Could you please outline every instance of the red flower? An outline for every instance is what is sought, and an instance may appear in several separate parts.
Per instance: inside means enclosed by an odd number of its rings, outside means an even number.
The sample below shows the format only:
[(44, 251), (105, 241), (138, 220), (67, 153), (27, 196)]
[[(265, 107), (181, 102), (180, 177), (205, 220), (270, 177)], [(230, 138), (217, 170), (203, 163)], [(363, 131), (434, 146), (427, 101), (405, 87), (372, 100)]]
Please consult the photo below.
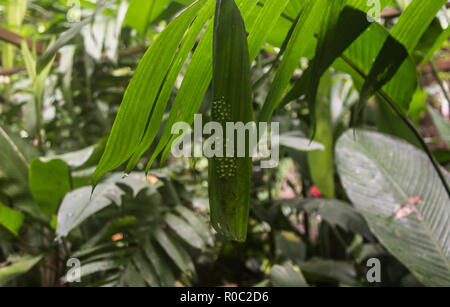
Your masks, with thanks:
[(318, 186), (312, 186), (310, 190), (311, 195), (316, 198), (322, 198), (323, 196), (321, 192), (317, 187)]

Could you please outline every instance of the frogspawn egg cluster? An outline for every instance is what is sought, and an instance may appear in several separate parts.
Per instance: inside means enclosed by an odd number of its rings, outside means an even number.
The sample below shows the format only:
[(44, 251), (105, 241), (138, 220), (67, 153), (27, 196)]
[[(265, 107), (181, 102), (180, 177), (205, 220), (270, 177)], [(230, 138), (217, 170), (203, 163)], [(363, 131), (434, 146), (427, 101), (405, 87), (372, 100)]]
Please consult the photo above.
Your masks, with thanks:
[[(211, 115), (213, 120), (219, 123), (223, 126), (225, 126), (227, 122), (232, 122), (232, 109), (231, 105), (226, 103), (225, 99), (221, 99), (212, 103)], [(233, 177), (235, 176), (237, 167), (236, 158), (234, 157), (216, 157), (216, 170), (219, 177), (223, 179)], [(224, 142), (224, 152), (226, 152), (226, 142)]]

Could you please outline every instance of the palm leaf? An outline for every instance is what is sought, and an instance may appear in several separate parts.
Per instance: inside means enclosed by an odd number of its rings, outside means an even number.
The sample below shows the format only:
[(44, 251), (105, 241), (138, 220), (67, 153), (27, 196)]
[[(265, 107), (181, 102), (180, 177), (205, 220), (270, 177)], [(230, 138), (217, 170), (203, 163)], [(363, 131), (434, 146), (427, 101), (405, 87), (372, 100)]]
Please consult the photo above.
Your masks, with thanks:
[(93, 176), (93, 182), (95, 186), (103, 176), (109, 171), (119, 166), (127, 160), (134, 152), (145, 132), (146, 125), (158, 93), (157, 89), (161, 87), (175, 57), (176, 52), (182, 40), (187, 29), (195, 17), (198, 11), (206, 1), (200, 1), (196, 2), (170, 23), (158, 37), (148, 50), (140, 62), (135, 74), (126, 91), (111, 132), (103, 155)]

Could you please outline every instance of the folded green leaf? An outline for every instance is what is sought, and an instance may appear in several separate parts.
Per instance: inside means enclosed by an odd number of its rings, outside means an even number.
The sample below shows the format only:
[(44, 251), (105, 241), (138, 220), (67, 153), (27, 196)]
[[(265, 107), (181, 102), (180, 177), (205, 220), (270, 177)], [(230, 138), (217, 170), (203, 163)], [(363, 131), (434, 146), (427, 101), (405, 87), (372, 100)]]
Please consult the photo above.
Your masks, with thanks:
[[(246, 124), (253, 120), (252, 93), (247, 37), (245, 26), (238, 8), (233, 0), (218, 0), (216, 4), (214, 35), (213, 67), (214, 67), (212, 88), (213, 94), (213, 100), (211, 114), (212, 120), (221, 124), (223, 131), (226, 131), (226, 122), (242, 122)], [(237, 157), (236, 148), (231, 157), (215, 157), (208, 160), (208, 186), (211, 215), (211, 223), (215, 229), (229, 239), (240, 241), (246, 241), (249, 210), (252, 160), (247, 149), (245, 157)], [(218, 145), (224, 148), (223, 153), (227, 153), (226, 144)], [(245, 144), (249, 144), (247, 137)]]
[(330, 99), (330, 93), (331, 77), (330, 73), (325, 73), (315, 94), (315, 105), (314, 107), (316, 110), (312, 119), (316, 126), (316, 131), (313, 140), (318, 143), (322, 144), (324, 146), (324, 150), (318, 151), (311, 151), (307, 153), (307, 157), (311, 178), (313, 182), (324, 195), (329, 198), (335, 198), (334, 163), (333, 159), (334, 151), (333, 126), (332, 123)]
[(40, 206), (43, 212), (49, 215), (55, 214), (61, 201), (65, 195), (71, 188), (70, 170), (67, 164), (61, 160), (52, 160), (48, 162), (43, 162), (37, 158), (30, 163), (29, 176), (29, 184), (33, 197), (38, 205)]

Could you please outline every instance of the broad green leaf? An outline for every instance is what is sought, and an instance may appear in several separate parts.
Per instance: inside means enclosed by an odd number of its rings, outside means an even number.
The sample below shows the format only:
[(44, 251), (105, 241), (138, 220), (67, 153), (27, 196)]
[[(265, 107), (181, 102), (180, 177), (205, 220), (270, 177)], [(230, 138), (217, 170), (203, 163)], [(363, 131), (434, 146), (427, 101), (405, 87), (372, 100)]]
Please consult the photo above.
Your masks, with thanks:
[(185, 242), (198, 249), (204, 249), (205, 247), (204, 241), (202, 239), (188, 223), (175, 215), (169, 213), (165, 217), (165, 221), (169, 226), (171, 228), (177, 233), (177, 235), (181, 237)]
[(302, 201), (301, 205), (304, 210), (309, 213), (315, 213), (332, 225), (336, 225), (349, 232), (358, 233), (369, 239), (373, 239), (373, 236), (366, 222), (360, 213), (347, 203), (333, 199), (311, 199)]
[[(361, 91), (362, 86), (369, 73), (372, 66), (376, 59), (379, 52), (383, 47), (383, 45), (389, 35), (386, 29), (377, 23), (373, 23), (344, 53), (341, 57), (334, 62), (333, 67), (351, 75), (357, 89)], [(378, 92), (378, 96), (382, 103), (387, 103), (385, 97), (392, 101), (405, 113), (408, 109), (412, 98), (417, 89), (416, 66), (412, 59), (409, 56), (402, 64), (397, 72), (389, 82)], [(383, 95), (380, 94), (382, 90)]]
[(60, 237), (64, 237), (68, 235), (70, 231), (80, 224), (86, 219), (95, 213), (110, 205), (114, 202), (118, 205), (121, 205), (121, 196), (125, 193), (113, 183), (108, 183), (104, 184), (99, 184), (91, 196), (92, 187), (84, 187), (68, 193), (63, 200), (59, 209), (57, 216), (57, 223), (56, 234)]
[(28, 173), (29, 161), (40, 154), (38, 151), (19, 137), (9, 133), (0, 126), (0, 170), (3, 176), (6, 176), (12, 180), (16, 185), (20, 185), (24, 189), (28, 190)]
[(362, 87), (360, 100), (358, 104), (357, 115), (355, 119), (358, 120), (364, 105), (367, 99), (374, 94), (392, 79), (407, 58), (414, 50), (422, 35), (427, 29), (429, 25), (438, 11), (446, 2), (446, 0), (424, 1), (416, 0), (411, 3), (403, 13), (387, 38), (374, 63), (369, 74)]
[(270, 273), (272, 284), (277, 287), (307, 287), (309, 286), (304, 277), (301, 271), (297, 268), (288, 263), (283, 265), (277, 265), (273, 266)]
[(183, 272), (191, 274), (195, 272), (195, 268), (191, 258), (184, 248), (177, 243), (176, 240), (171, 237), (167, 234), (161, 229), (157, 229), (154, 234), (156, 240), (168, 255), (180, 269)]
[(325, 8), (328, 4), (326, 0), (308, 1), (302, 12), (299, 20), (293, 32), (285, 52), (284, 56), (271, 87), (266, 100), (259, 116), (259, 121), (264, 122), (268, 121), (270, 118), (272, 113), (280, 102), (283, 94), (289, 84), (290, 79), (298, 65), (300, 59), (304, 54), (312, 40), (307, 38), (313, 37), (316, 30), (322, 21), (324, 7)]
[(406, 9), (401, 15), (398, 21), (394, 26), (390, 34), (400, 43), (403, 45), (409, 54), (413, 52), (417, 45), (422, 35), (427, 29), (439, 10), (446, 4), (447, 0), (439, 0), (427, 1), (415, 0), (410, 4), (408, 5)]
[[(429, 53), (435, 45), (439, 40), (444, 30), (439, 19), (440, 18), (435, 17), (429, 25), (417, 44), (413, 52), (414, 55), (421, 55), (422, 57)], [(422, 59), (417, 59), (420, 60)]]
[(450, 218), (450, 200), (435, 170), (426, 155), (411, 145), (400, 140), (377, 133), (357, 130), (354, 135), (352, 131), (345, 133), (339, 140), (336, 147), (336, 162), (343, 186), (355, 207), (363, 214), (373, 232), (386, 248), (406, 266), (424, 285), (450, 285), (450, 239), (448, 226)]
[[(334, 67), (342, 71), (349, 73), (353, 78), (358, 89), (361, 89), (364, 79), (361, 74), (366, 78), (381, 49), (389, 34), (385, 28), (377, 23), (373, 23), (344, 53), (342, 58), (334, 62)], [(399, 70), (390, 81), (381, 89), (403, 110), (408, 110), (408, 106), (417, 86), (416, 69), (415, 63), (408, 57)]]
[(442, 117), (442, 115), (431, 107), (427, 107), (432, 117), (434, 123), (440, 134), (442, 138), (447, 144), (449, 147), (450, 145), (450, 122)]
[[(347, 39), (355, 39), (363, 30), (363, 34), (345, 51), (343, 58), (336, 61), (333, 66), (351, 75), (360, 89), (364, 81), (361, 77), (362, 72), (366, 78), (384, 42), (389, 35), (385, 28), (377, 23), (373, 23), (365, 32), (364, 30), (368, 24), (365, 13), (371, 9), (364, 0), (348, 0), (346, 7), (341, 15), (339, 25), (345, 29), (342, 36), (345, 39), (338, 41), (338, 45), (330, 50), (334, 54), (334, 58), (342, 53), (348, 45)], [(393, 101), (404, 110), (406, 111), (412, 96), (415, 91), (417, 85), (417, 81), (415, 77), (415, 64), (409, 57), (403, 64), (398, 72), (388, 84), (383, 89)], [(311, 70), (307, 69), (291, 91), (284, 99), (282, 106), (307, 92)], [(388, 4), (389, 0), (384, 0), (380, 2), (380, 9), (382, 9)], [(351, 18), (344, 17), (347, 15)]]
[[(311, 66), (305, 71), (289, 93), (284, 97), (282, 105), (300, 97), (310, 91), (309, 96), (311, 97), (308, 102), (313, 115), (314, 109), (313, 103), (315, 98), (315, 92), (318, 85), (319, 79), (338, 57), (368, 28), (370, 24), (367, 19), (367, 14), (351, 6), (347, 6), (341, 12), (337, 25), (332, 22), (323, 25), (317, 48), (315, 57), (312, 62)], [(313, 88), (310, 84), (314, 85)]]
[(104, 175), (109, 171), (119, 166), (127, 160), (134, 152), (144, 134), (148, 119), (158, 94), (158, 90), (162, 85), (180, 44), (188, 27), (196, 15), (198, 11), (205, 2), (201, 0), (195, 3), (172, 21), (157, 38), (151, 45), (138, 65), (136, 72), (127, 89), (117, 115), (103, 155), (96, 170), (93, 175), (94, 187)]
[(4, 227), (17, 237), (18, 233), (23, 223), (25, 217), (24, 216), (20, 211), (14, 210), (4, 205), (0, 202), (0, 225)]
[(49, 215), (55, 214), (62, 199), (71, 188), (70, 170), (66, 163), (61, 160), (52, 160), (48, 162), (43, 162), (37, 158), (32, 161), (29, 170), (29, 184), (32, 195), (36, 202), (41, 208), (43, 212)]
[(125, 19), (127, 24), (131, 27), (135, 29), (141, 34), (145, 34), (147, 31), (149, 26), (153, 20), (155, 20), (158, 16), (171, 1), (169, 0), (132, 0), (128, 9)]
[(38, 256), (34, 257), (30, 256), (24, 256), (18, 261), (8, 266), (0, 268), (0, 286), (4, 286), (8, 282), (15, 278), (20, 276), (20, 275), (24, 274), (34, 267), (42, 258), (42, 256)]

